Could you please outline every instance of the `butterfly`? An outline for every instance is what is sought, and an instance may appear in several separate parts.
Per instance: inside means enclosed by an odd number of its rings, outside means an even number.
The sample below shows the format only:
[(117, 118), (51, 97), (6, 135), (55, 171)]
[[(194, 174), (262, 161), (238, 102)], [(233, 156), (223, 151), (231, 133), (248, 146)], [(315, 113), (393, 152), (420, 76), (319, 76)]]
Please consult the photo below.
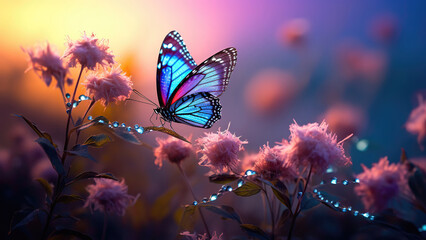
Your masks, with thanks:
[(166, 36), (161, 46), (158, 59), (156, 80), (159, 105), (153, 112), (160, 115), (163, 120), (167, 122), (175, 122), (201, 128), (210, 128), (215, 122), (221, 118), (221, 106), (218, 98), (227, 88), (231, 74), (234, 69), (237, 58), (237, 52), (235, 48), (227, 48), (215, 54), (200, 64), (198, 66), (189, 53), (181, 36), (177, 31), (170, 31)]

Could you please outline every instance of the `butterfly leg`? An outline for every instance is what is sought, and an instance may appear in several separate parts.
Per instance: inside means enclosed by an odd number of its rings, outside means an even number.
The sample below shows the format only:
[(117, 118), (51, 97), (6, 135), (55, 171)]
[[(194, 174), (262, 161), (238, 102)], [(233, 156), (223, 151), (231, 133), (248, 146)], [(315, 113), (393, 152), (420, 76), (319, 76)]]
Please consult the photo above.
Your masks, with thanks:
[[(155, 112), (153, 112), (150, 118), (150, 122), (154, 127), (154, 124), (152, 120), (153, 116), (154, 116)], [(158, 116), (158, 115), (157, 114), (157, 116)]]

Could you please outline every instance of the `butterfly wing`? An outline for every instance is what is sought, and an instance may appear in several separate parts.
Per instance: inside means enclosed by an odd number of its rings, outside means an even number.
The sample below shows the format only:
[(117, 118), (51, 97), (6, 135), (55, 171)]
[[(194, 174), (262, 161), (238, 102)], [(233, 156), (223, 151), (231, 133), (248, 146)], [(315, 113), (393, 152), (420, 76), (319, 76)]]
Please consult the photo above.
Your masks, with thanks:
[(185, 96), (203, 92), (207, 92), (216, 97), (220, 96), (225, 90), (229, 82), (230, 76), (235, 66), (237, 58), (237, 52), (235, 48), (227, 48), (213, 55), (195, 68), (181, 81), (172, 94), (167, 105), (172, 105), (180, 99)]
[(170, 96), (181, 82), (197, 65), (189, 53), (180, 35), (177, 31), (171, 31), (165, 38), (162, 44), (158, 58), (157, 71), (157, 95), (161, 107), (164, 107), (169, 100)]
[(172, 104), (168, 110), (170, 111), (172, 120), (179, 123), (183, 123), (192, 126), (203, 128), (210, 128), (217, 120), (221, 118), (221, 109), (222, 107), (219, 102), (219, 99), (211, 94), (206, 92), (202, 92), (195, 94), (185, 96)]

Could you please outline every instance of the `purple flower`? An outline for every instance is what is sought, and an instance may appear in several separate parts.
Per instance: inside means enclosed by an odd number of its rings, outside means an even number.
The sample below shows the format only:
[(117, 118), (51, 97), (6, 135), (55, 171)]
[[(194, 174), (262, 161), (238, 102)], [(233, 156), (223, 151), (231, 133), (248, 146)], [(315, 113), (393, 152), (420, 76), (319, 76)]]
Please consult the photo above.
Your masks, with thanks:
[(321, 174), (331, 165), (342, 166), (351, 164), (350, 158), (346, 156), (341, 142), (337, 142), (336, 135), (332, 133), (327, 132), (328, 125), (324, 121), (320, 124), (316, 123), (311, 123), (306, 125), (300, 126), (296, 123), (290, 125), (290, 141), (283, 150), (283, 152), (291, 163), (299, 167), (307, 167), (312, 166), (312, 170), (314, 173)]
[(423, 97), (419, 97), (419, 106), (413, 110), (412, 111), (405, 125), (407, 131), (413, 134), (417, 134), (418, 135), (417, 139), (419, 144), (422, 148), (421, 142), (426, 136), (426, 102), (421, 98)]
[(193, 149), (192, 144), (173, 137), (168, 137), (170, 138), (164, 139), (156, 138), (159, 145), (158, 147), (154, 149), (154, 154), (156, 158), (154, 163), (161, 168), (164, 161), (169, 161), (172, 163), (180, 164), (181, 161), (189, 157)]
[(126, 184), (125, 186), (124, 179), (120, 182), (110, 179), (98, 178), (94, 179), (95, 183), (94, 185), (87, 185), (86, 190), (90, 193), (85, 203), (84, 207), (89, 207), (92, 209), (101, 211), (108, 214), (113, 213), (123, 216), (128, 206), (134, 204), (138, 196), (132, 196), (128, 194), (128, 188)]
[(53, 50), (47, 42), (46, 46), (36, 46), (31, 49), (23, 49), (30, 57), (29, 61), (30, 65), (27, 71), (32, 70), (45, 82), (47, 86), (50, 86), (53, 77), (57, 80), (57, 87), (63, 88), (64, 84), (64, 80), (68, 71), (68, 70), (64, 65), (61, 58), (58, 54), (54, 48)]
[(114, 67), (108, 71), (102, 70), (101, 72), (93, 73), (86, 77), (86, 81), (81, 85), (84, 85), (86, 89), (86, 94), (98, 101), (106, 107), (110, 103), (114, 103), (118, 101), (122, 101), (130, 97), (132, 90), (133, 83), (129, 77), (122, 71), (120, 67)]
[(68, 38), (68, 47), (65, 51), (63, 58), (68, 58), (68, 63), (69, 67), (75, 67), (79, 63), (84, 67), (93, 70), (98, 64), (103, 67), (114, 64), (114, 55), (108, 51), (109, 47), (107, 45), (104, 40), (98, 40), (93, 33), (89, 38), (84, 31), (81, 39), (76, 41), (72, 41)]
[(223, 233), (219, 235), (218, 236), (217, 232), (214, 232), (212, 237), (209, 239), (206, 233), (202, 235), (195, 232), (191, 234), (189, 231), (185, 231), (185, 232), (180, 233), (180, 235), (184, 236), (189, 240), (222, 240)]
[(205, 137), (202, 137), (196, 140), (200, 148), (198, 152), (202, 152), (202, 156), (198, 165), (210, 167), (214, 172), (222, 173), (221, 172), (233, 171), (237, 166), (239, 161), (238, 157), (238, 153), (244, 149), (242, 145), (249, 143), (246, 141), (241, 141), (240, 138), (231, 133), (227, 130), (221, 132), (220, 130), (216, 133), (205, 133)]
[(401, 193), (406, 192), (407, 182), (405, 178), (406, 168), (400, 164), (389, 164), (388, 158), (385, 157), (380, 159), (378, 163), (373, 163), (372, 169), (368, 169), (365, 165), (361, 165), (365, 171), (355, 176), (360, 180), (360, 184), (354, 188), (357, 195), (360, 196), (367, 211), (378, 212), (384, 209), (388, 206), (389, 201)]
[(294, 179), (297, 175), (296, 169), (294, 169), (293, 165), (289, 162), (284, 153), (283, 150), (286, 146), (277, 145), (272, 148), (271, 149), (268, 144), (263, 146), (260, 150), (257, 156), (257, 159), (254, 165), (254, 170), (264, 177), (266, 179), (271, 180), (279, 178), (282, 179)]

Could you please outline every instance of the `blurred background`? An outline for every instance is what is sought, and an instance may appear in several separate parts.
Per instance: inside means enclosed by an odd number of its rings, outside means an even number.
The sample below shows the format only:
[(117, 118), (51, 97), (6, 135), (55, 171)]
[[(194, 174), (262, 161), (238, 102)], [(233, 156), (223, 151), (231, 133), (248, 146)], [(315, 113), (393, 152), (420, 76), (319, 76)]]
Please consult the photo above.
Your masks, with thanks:
[[(6, 235), (12, 212), (21, 207), (29, 196), (37, 200), (37, 185), (30, 180), (44, 172), (35, 170), (46, 161), (34, 142), (35, 136), (13, 114), (22, 114), (37, 124), (39, 128), (50, 133), (59, 146), (63, 144), (66, 115), (58, 88), (48, 87), (31, 71), (24, 73), (28, 66), (26, 54), (21, 50), (48, 41), (61, 53), (65, 50), (67, 38), (77, 40), (84, 31), (108, 40), (117, 62), (131, 75), (135, 88), (156, 102), (156, 68), (159, 48), (166, 34), (176, 29), (182, 36), (194, 60), (199, 63), (225, 47), (237, 47), (238, 60), (227, 90), (220, 98), (223, 106), (222, 118), (210, 131), (228, 128), (249, 142), (246, 148), (247, 152), (256, 152), (262, 144), (278, 142), (289, 136), (288, 126), (294, 121), (300, 124), (326, 120), (341, 140), (353, 132), (353, 137), (345, 144), (354, 164), (340, 173), (350, 176), (361, 171), (361, 163), (370, 166), (381, 157), (388, 156), (391, 162), (398, 162), (402, 147), (406, 150), (409, 158), (422, 158), (424, 153), (418, 145), (416, 137), (407, 132), (404, 126), (412, 109), (418, 106), (418, 96), (426, 96), (426, 16), (424, 12), (426, 5), (423, 1), (342, 1), (334, 0), (312, 1), (199, 1), (74, 1), (2, 1), (0, 13), (0, 155), (1, 172), (9, 179), (0, 181), (2, 189), (1, 209), (8, 213), (1, 216), (1, 238)], [(151, 150), (117, 140), (100, 151), (92, 151), (100, 162), (96, 164), (77, 159), (74, 164), (79, 167), (111, 172), (117, 177), (126, 179), (130, 193), (142, 195), (123, 219), (113, 217), (108, 231), (112, 239), (174, 239), (178, 230), (175, 220), (179, 215), (179, 207), (192, 201), (175, 166), (167, 163), (160, 170), (154, 164), (154, 158)], [(340, 240), (343, 235), (356, 237), (364, 234), (351, 226), (363, 225), (360, 220), (338, 215), (322, 208), (305, 224), (313, 231), (309, 233), (297, 233), (304, 239), (314, 239), (316, 229), (323, 229), (324, 238)], [(104, 107), (97, 104), (91, 112), (91, 116), (105, 115), (109, 120), (148, 126), (153, 107), (131, 102)], [(218, 188), (203, 176), (208, 170), (198, 166), (196, 158), (186, 161), (186, 167), (198, 196), (207, 196)], [(103, 215), (86, 211), (79, 204), (74, 207), (84, 220), (79, 227), (96, 236), (101, 230)], [(249, 221), (255, 222), (264, 215), (244, 212), (259, 201), (240, 199), (230, 195), (220, 200), (231, 205), (241, 201), (237, 209)], [(238, 227), (221, 222), (217, 216), (209, 215), (209, 219), (216, 222), (214, 229), (229, 237), (240, 233)], [(173, 123), (174, 129), (182, 135), (196, 139), (207, 131)], [(159, 133), (143, 134), (142, 140), (154, 146), (156, 137), (167, 137)], [(327, 227), (316, 224), (314, 220), (323, 217), (327, 213), (333, 223)], [(158, 214), (157, 199), (165, 198), (169, 208)], [(81, 196), (87, 195), (82, 184), (79, 189)], [(78, 73), (76, 68), (70, 73), (75, 79)], [(81, 107), (76, 113), (82, 114), (85, 107)], [(334, 230), (336, 225), (342, 226), (339, 231)], [(12, 162), (6, 159), (20, 159)]]

